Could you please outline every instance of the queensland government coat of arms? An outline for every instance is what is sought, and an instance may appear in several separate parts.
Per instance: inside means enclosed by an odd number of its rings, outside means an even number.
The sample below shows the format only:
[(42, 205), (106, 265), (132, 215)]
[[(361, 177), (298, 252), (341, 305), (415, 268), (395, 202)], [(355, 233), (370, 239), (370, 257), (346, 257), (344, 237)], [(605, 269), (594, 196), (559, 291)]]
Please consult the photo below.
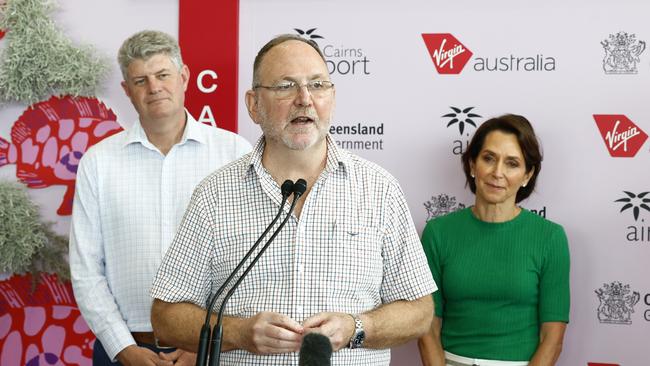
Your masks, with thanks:
[(620, 282), (615, 281), (609, 284), (604, 284), (602, 288), (595, 290), (600, 302), (597, 311), (597, 317), (601, 323), (618, 324), (631, 324), (631, 315), (634, 311), (634, 306), (639, 302), (640, 298), (639, 292), (630, 290), (630, 285), (624, 285)]

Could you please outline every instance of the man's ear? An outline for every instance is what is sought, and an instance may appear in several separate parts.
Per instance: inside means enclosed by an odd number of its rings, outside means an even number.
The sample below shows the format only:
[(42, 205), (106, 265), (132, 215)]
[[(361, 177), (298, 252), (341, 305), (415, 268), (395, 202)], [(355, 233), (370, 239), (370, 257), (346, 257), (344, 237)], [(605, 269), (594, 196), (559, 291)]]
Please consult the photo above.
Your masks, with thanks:
[(254, 123), (259, 124), (260, 122), (258, 110), (258, 96), (254, 90), (248, 90), (245, 95), (245, 101), (248, 113), (250, 117)]
[(125, 93), (128, 98), (131, 98), (131, 94), (128, 86), (126, 81), (122, 81), (121, 84), (122, 87)]
[(187, 65), (183, 65), (180, 71), (181, 78), (183, 82), (184, 89), (182, 90), (186, 91), (189, 83), (190, 73), (190, 71)]

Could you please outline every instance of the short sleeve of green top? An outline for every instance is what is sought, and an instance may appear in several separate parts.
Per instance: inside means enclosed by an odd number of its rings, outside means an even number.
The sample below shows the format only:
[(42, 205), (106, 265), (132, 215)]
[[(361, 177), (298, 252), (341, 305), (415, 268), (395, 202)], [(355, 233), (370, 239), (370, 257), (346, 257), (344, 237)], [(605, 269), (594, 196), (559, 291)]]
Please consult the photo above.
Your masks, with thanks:
[(475, 358), (518, 361), (530, 360), (538, 345), (540, 325), (544, 322), (568, 322), (570, 298), (569, 289), (569, 269), (570, 263), (567, 239), (563, 227), (524, 209), (511, 221), (500, 223), (490, 223), (481, 221), (475, 217), (469, 207), (432, 220), (427, 223), (422, 236), (422, 242), (433, 277), (439, 288), (433, 295), (435, 303), (435, 315), (442, 318), (442, 344), (444, 349), (458, 355)]

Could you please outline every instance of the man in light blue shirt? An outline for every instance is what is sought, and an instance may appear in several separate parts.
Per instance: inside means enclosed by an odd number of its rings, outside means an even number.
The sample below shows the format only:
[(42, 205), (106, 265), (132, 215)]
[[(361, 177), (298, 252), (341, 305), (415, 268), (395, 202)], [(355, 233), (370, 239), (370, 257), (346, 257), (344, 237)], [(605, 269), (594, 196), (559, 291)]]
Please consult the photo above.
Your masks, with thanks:
[(189, 69), (182, 62), (179, 46), (174, 38), (162, 32), (144, 30), (127, 39), (119, 50), (118, 59), (124, 79), (122, 87), (140, 116), (132, 128), (105, 139), (88, 150), (81, 160), (78, 170), (70, 236), (70, 262), (73, 287), (79, 308), (96, 337), (93, 359), (93, 365), (121, 365), (193, 364), (193, 355), (180, 350), (165, 354), (159, 353), (166, 349), (153, 336), (150, 320), (151, 299), (149, 293), (152, 280), (181, 220), (194, 188), (209, 173), (250, 151), (252, 146), (241, 137), (233, 133), (199, 123), (184, 109), (184, 99), (189, 79)]

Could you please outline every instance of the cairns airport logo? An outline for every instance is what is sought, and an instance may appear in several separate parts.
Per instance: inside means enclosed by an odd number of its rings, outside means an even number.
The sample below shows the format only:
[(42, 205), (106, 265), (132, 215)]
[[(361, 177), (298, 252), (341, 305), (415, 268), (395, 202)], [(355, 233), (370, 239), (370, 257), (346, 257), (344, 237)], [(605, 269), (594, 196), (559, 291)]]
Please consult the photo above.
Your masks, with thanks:
[(477, 113), (474, 106), (462, 107), (450, 106), (450, 111), (441, 116), (446, 124), (447, 128), (457, 129), (460, 135), (460, 137), (452, 141), (451, 151), (453, 155), (462, 155), (467, 148), (470, 138), (470, 134), (469, 132), (470, 128), (476, 128), (479, 121), (482, 117), (481, 115)]
[(362, 48), (358, 47), (351, 47), (340, 44), (334, 44), (327, 42), (325, 38), (320, 33), (317, 28), (312, 28), (304, 29), (294, 28), (295, 32), (302, 37), (313, 41), (317, 43), (325, 56), (327, 66), (330, 74), (347, 75), (370, 75), (370, 60), (367, 56)]
[(645, 222), (645, 216), (650, 213), (650, 191), (636, 193), (629, 191), (623, 191), (624, 195), (614, 201), (622, 206), (620, 208), (620, 213), (629, 212), (634, 219), (634, 222), (626, 227), (625, 233), (627, 241), (631, 243), (650, 243), (650, 227)]
[(475, 129), (477, 126), (474, 120), (476, 118), (482, 118), (482, 116), (477, 114), (471, 111), (476, 107), (457, 108), (459, 107), (450, 106), (452, 112), (446, 114), (441, 117), (445, 118), (449, 118), (449, 122), (447, 124), (448, 128), (453, 125), (457, 126), (460, 134), (462, 137), (465, 130), (465, 126), (473, 126)]
[(492, 72), (496, 71), (505, 72), (548, 72), (556, 70), (556, 58), (545, 56), (541, 54), (523, 56), (514, 54), (498, 56), (484, 57), (477, 57), (471, 58), (474, 54), (470, 49), (453, 35), (449, 33), (423, 33), (422, 37), (436, 69), (439, 74), (460, 74), (471, 60), (474, 71), (481, 72)]

